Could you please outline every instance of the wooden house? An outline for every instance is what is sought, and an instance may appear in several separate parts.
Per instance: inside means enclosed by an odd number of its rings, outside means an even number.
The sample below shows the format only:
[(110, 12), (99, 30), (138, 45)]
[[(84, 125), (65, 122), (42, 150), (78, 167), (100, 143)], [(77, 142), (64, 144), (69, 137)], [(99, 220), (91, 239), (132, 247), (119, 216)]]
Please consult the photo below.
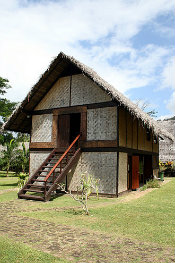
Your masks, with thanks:
[[(116, 89), (105, 81), (96, 73), (92, 69), (76, 60), (75, 58), (68, 56), (61, 52), (51, 64), (23, 101), (13, 113), (5, 125), (4, 129), (31, 134), (30, 148), (30, 178), (28, 182), (19, 193), (20, 198), (43, 200), (49, 200), (51, 195), (57, 188), (60, 182), (64, 181), (68, 190), (76, 191), (81, 176), (85, 171), (99, 179), (99, 192), (104, 195), (115, 196), (130, 189), (136, 189), (158, 171), (159, 141), (159, 136), (164, 136), (173, 140), (173, 136), (161, 128), (159, 124), (140, 109)], [(37, 193), (37, 196), (29, 194), (29, 192)]]

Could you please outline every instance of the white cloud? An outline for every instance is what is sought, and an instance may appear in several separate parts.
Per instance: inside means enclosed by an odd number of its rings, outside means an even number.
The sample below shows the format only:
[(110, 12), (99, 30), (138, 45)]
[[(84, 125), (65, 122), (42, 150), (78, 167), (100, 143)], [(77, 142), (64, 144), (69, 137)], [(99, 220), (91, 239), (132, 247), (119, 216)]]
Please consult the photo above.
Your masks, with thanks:
[[(123, 0), (91, 0), (43, 1), (38, 2), (10, 0), (6, 1), (0, 0), (0, 33), (1, 37), (0, 48), (0, 75), (9, 79), (14, 89), (9, 91), (8, 97), (13, 100), (20, 100), (24, 97), (31, 86), (37, 80), (39, 76), (47, 67), (51, 59), (58, 54), (61, 50), (75, 57), (93, 68), (108, 81), (116, 86), (120, 91), (124, 92), (131, 88), (147, 86), (152, 81), (157, 68), (163, 65), (164, 58), (169, 55), (167, 48), (163, 48), (155, 45), (148, 45), (139, 51), (132, 46), (132, 39), (142, 28), (145, 24), (150, 23), (155, 20), (158, 15), (165, 14), (172, 11), (174, 5), (173, 1), (165, 0), (137, 0), (133, 1)], [(114, 56), (121, 56), (128, 56), (115, 66), (108, 62)], [(79, 41), (88, 41), (92, 46), (87, 49), (81, 45)]]
[(170, 111), (170, 113), (171, 111), (174, 116), (175, 116), (175, 90), (172, 94), (172, 95), (168, 103), (167, 102), (167, 107)]
[(164, 67), (162, 75), (162, 84), (161, 88), (169, 88), (169, 87), (174, 90), (175, 90), (175, 57), (170, 57), (166, 65), (164, 65)]

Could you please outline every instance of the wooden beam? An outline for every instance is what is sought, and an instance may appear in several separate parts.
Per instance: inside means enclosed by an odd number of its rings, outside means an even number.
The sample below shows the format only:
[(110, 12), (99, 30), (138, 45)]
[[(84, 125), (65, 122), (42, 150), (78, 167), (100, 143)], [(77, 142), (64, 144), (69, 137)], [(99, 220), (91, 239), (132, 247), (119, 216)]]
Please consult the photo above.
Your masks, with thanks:
[(87, 107), (85, 106), (72, 106), (74, 107), (69, 107), (54, 109), (53, 112), (54, 115), (62, 115), (66, 114), (79, 113), (85, 112), (87, 111)]
[(29, 148), (32, 149), (33, 148), (37, 149), (38, 148), (45, 149), (50, 148), (48, 149), (52, 148), (56, 148), (56, 147), (55, 143), (51, 142), (32, 142), (29, 144)]
[(119, 112), (119, 108), (117, 105), (117, 145), (119, 148), (119, 117), (120, 119)]
[(80, 145), (83, 148), (90, 148), (105, 147), (117, 147), (117, 140), (97, 140), (99, 141), (95, 140), (97, 141), (82, 141)]
[(118, 103), (113, 101), (108, 101), (110, 102), (104, 102), (98, 103), (88, 104), (73, 106), (65, 107), (53, 108), (41, 110), (29, 111), (24, 110), (22, 111), (28, 115), (38, 115), (47, 114), (51, 114), (56, 110), (61, 110), (63, 111), (67, 109), (68, 108), (69, 108), (71, 112), (72, 110), (73, 112), (74, 108), (79, 107), (87, 107), (87, 109), (103, 108), (106, 107), (114, 107), (118, 105)]
[(127, 153), (131, 155), (135, 154), (136, 156), (136, 154), (145, 155), (149, 155), (158, 156), (158, 153), (154, 152), (147, 151), (134, 149), (123, 147), (93, 147), (87, 148), (89, 147), (83, 148), (82, 146), (82, 151), (85, 152), (123, 152)]
[(118, 198), (118, 189), (119, 175), (119, 153), (117, 150), (117, 165), (116, 170), (117, 168), (116, 179), (116, 195)]

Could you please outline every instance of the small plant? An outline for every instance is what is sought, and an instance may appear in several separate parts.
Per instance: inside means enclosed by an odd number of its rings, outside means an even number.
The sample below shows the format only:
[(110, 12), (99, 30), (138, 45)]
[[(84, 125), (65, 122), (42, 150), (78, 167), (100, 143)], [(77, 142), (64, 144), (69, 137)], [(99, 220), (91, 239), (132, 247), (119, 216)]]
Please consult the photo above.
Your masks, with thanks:
[(165, 169), (165, 163), (164, 163), (160, 161), (159, 162), (159, 171), (164, 171)]
[[(88, 204), (87, 205), (89, 197), (94, 189), (95, 191), (98, 199), (98, 186), (99, 180), (94, 178), (91, 174), (90, 176), (87, 172), (83, 174), (82, 175), (80, 181), (80, 186), (77, 187), (77, 194), (75, 197), (71, 192), (65, 192), (70, 195), (73, 199), (81, 204), (82, 208), (86, 215), (89, 215)], [(64, 188), (65, 188), (63, 184), (59, 184), (59, 187), (64, 190)], [(81, 193), (80, 195), (78, 194)]]
[(28, 174), (24, 173), (20, 173), (18, 176), (18, 187), (21, 189), (27, 181), (28, 179)]
[(149, 188), (160, 188), (160, 184), (159, 184), (158, 180), (154, 179), (150, 179), (152, 180), (147, 181), (145, 185), (142, 185), (144, 186), (140, 188), (141, 190), (142, 191), (143, 191)]

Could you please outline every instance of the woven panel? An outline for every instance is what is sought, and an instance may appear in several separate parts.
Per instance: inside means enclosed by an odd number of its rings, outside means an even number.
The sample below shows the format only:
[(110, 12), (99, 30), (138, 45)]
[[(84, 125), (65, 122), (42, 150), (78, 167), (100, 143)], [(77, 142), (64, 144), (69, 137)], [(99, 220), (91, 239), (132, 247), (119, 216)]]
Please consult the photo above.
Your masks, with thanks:
[(69, 106), (70, 88), (70, 77), (62, 77), (64, 78), (60, 78), (53, 86), (46, 95), (36, 107), (35, 110), (41, 110), (45, 109), (61, 107), (65, 107)]
[(117, 108), (115, 107), (105, 107), (107, 108), (89, 109), (87, 112), (87, 140), (115, 140), (117, 137)]
[[(170, 140), (166, 138), (163, 139), (165, 140), (159, 140), (159, 156), (160, 160), (164, 162), (171, 161), (175, 161), (175, 141), (173, 142)], [(170, 132), (175, 138), (175, 121), (173, 120), (170, 120), (166, 121), (162, 121), (160, 122), (162, 126), (166, 128), (168, 132)]]
[(32, 118), (32, 131), (31, 142), (51, 142), (52, 138), (52, 115), (50, 114), (45, 114), (43, 115), (33, 115)]
[(41, 165), (48, 156), (51, 153), (49, 152), (31, 152), (30, 155), (30, 176), (34, 174), (36, 171)]
[(79, 105), (94, 103), (109, 101), (111, 101), (111, 98), (98, 86), (91, 80), (85, 76), (81, 74), (77, 74), (79, 75), (73, 75), (72, 78), (71, 98), (71, 104), (72, 106)]
[(85, 173), (86, 171), (97, 179), (100, 179), (99, 184), (99, 193), (114, 194), (116, 194), (116, 176), (117, 158), (117, 154), (115, 153), (109, 152), (105, 152), (101, 153), (99, 152), (87, 153), (83, 152), (77, 164), (68, 175), (68, 181), (69, 189), (76, 191), (81, 177), (81, 174)]
[(119, 171), (118, 186), (118, 191), (119, 193), (127, 190), (127, 153), (124, 153), (120, 152), (119, 155)]

